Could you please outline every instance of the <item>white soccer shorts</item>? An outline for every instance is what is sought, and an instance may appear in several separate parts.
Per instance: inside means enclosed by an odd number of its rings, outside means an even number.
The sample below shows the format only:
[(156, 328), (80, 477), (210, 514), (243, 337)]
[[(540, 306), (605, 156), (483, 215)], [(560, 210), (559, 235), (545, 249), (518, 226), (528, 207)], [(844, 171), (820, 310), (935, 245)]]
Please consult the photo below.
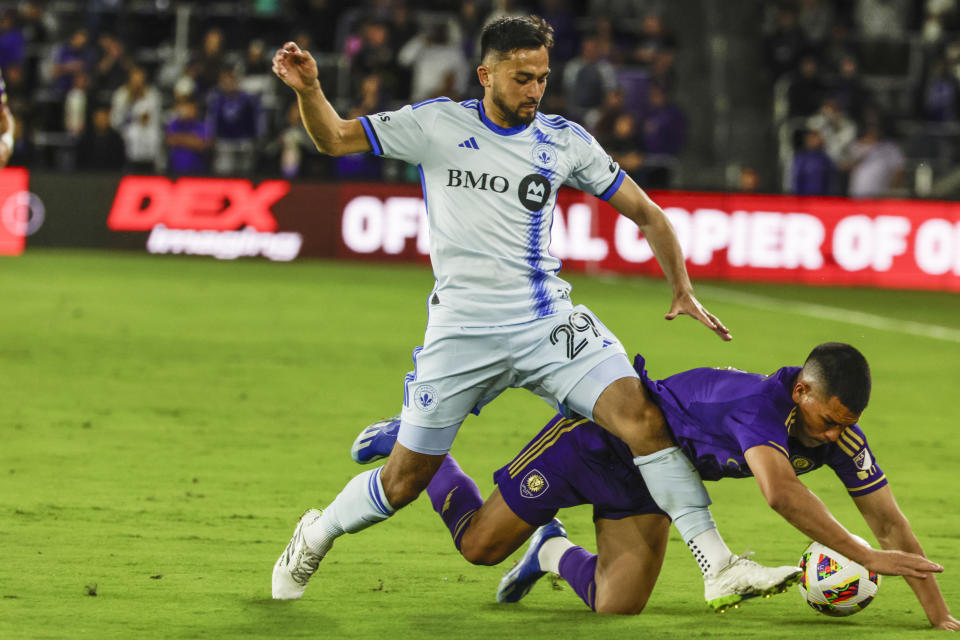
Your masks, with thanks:
[(427, 327), (423, 346), (414, 350), (414, 370), (406, 376), (398, 441), (407, 448), (424, 454), (439, 455), (449, 452), (460, 425), (470, 412), (475, 413), (509, 387), (527, 388), (561, 411), (575, 413), (592, 418), (594, 405), (604, 389), (619, 378), (638, 377), (617, 338), (582, 304), (558, 314), (521, 324), (490, 327)]

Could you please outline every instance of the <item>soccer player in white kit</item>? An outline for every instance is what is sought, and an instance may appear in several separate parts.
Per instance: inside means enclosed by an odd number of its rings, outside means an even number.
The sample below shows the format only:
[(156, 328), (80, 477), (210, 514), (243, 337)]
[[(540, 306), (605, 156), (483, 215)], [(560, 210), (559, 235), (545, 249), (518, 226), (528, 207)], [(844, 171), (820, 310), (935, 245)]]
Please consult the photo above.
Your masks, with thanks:
[(363, 152), (401, 159), (419, 167), (430, 228), (430, 252), (436, 283), (428, 298), (428, 322), (423, 346), (414, 350), (414, 370), (406, 376), (398, 442), (384, 467), (355, 476), (325, 510), (307, 510), (273, 569), (272, 592), (275, 599), (298, 599), (337, 536), (366, 529), (415, 499), (426, 487), (450, 449), (462, 421), (508, 387), (526, 387), (560, 409), (590, 418), (628, 444), (654, 500), (671, 518), (697, 558), (730, 592), (749, 593), (759, 585), (769, 588), (772, 570), (729, 553), (708, 510), (710, 500), (696, 471), (672, 441), (658, 408), (649, 400), (619, 341), (587, 308), (570, 302), (570, 285), (556, 275), (561, 263), (548, 253), (553, 208), (560, 185), (569, 185), (606, 200), (640, 227), (672, 288), (673, 300), (666, 319), (687, 313), (728, 341), (730, 332), (695, 299), (675, 234), (660, 208), (614, 163), (590, 134), (570, 120), (537, 112), (550, 73), (548, 49), (553, 45), (552, 28), (536, 16), (500, 19), (483, 28), (478, 76), (484, 88), (484, 99), (456, 102), (442, 96), (394, 111), (343, 121), (323, 95), (312, 55), (289, 42), (273, 56), (273, 71), (296, 92), (304, 125), (320, 151), (335, 156)]

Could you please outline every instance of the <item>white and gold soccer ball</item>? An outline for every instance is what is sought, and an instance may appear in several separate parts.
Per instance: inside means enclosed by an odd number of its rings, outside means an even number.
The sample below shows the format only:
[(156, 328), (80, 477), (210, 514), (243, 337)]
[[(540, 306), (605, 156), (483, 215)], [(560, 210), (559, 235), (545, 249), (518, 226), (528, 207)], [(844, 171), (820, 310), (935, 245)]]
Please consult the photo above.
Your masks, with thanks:
[[(803, 553), (799, 565), (802, 571), (798, 587), (805, 600), (812, 608), (821, 613), (832, 616), (847, 616), (861, 611), (871, 602), (878, 592), (881, 576), (867, 569), (860, 564), (817, 542), (812, 542)], [(864, 539), (854, 536), (862, 544), (870, 546)]]

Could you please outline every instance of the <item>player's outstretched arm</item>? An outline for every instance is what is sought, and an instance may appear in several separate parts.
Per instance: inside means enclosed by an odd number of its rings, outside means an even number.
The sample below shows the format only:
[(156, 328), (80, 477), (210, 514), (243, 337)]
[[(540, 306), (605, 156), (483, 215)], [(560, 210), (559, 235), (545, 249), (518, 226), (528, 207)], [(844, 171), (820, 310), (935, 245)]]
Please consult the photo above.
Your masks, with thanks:
[(664, 316), (668, 321), (681, 314), (688, 315), (698, 320), (718, 335), (721, 339), (728, 341), (732, 339), (730, 332), (717, 317), (713, 315), (702, 306), (693, 294), (693, 288), (686, 270), (682, 251), (673, 229), (663, 212), (628, 175), (609, 201), (616, 210), (636, 223), (647, 240), (673, 291), (673, 298), (669, 312)]
[(341, 119), (323, 93), (318, 77), (318, 70), (316, 62), (308, 51), (302, 50), (293, 42), (287, 42), (273, 57), (273, 72), (296, 93), (301, 115), (305, 128), (319, 151), (328, 155), (337, 156), (370, 151), (371, 147), (360, 121), (356, 119), (350, 120)]
[(920, 579), (927, 578), (931, 573), (942, 572), (943, 568), (916, 553), (899, 550), (878, 550), (863, 546), (834, 518), (822, 501), (797, 478), (790, 463), (782, 453), (770, 446), (762, 445), (752, 447), (745, 452), (745, 458), (769, 505), (802, 533), (856, 561), (873, 571), (887, 575), (902, 575)]
[[(885, 486), (865, 496), (854, 497), (854, 501), (869, 526), (884, 549), (900, 550), (921, 555), (925, 555), (907, 519), (897, 505), (889, 486)], [(908, 583), (916, 595), (930, 622), (935, 628), (956, 631), (960, 630), (960, 622), (952, 616), (935, 577), (931, 576), (924, 580), (906, 577)]]

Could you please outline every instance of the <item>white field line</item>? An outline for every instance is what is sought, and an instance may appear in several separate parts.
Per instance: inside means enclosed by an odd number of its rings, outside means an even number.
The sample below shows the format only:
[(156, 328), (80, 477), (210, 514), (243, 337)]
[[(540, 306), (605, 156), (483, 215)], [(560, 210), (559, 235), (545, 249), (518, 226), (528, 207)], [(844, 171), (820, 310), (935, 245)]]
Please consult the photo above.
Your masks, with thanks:
[(804, 315), (809, 317), (868, 327), (879, 330), (907, 334), (951, 342), (960, 343), (960, 330), (941, 326), (887, 317), (835, 307), (810, 303), (786, 301), (782, 299), (747, 293), (723, 288), (700, 284), (696, 286), (696, 293), (726, 301), (734, 302), (752, 307)]

